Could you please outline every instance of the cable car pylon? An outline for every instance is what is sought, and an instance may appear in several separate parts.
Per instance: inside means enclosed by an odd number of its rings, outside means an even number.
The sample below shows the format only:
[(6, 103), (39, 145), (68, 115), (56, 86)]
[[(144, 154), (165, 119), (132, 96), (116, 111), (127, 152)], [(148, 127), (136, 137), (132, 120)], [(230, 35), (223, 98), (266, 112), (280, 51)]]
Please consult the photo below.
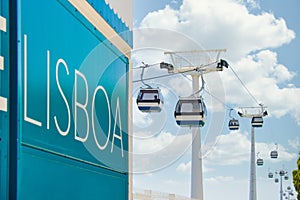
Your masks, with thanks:
[[(193, 92), (192, 99), (187, 100), (186, 103), (193, 107), (191, 112), (186, 113), (185, 114), (185, 119), (181, 118), (177, 118), (179, 113), (184, 114), (178, 108), (175, 108), (175, 116), (177, 122), (184, 123), (192, 123), (194, 126), (190, 126), (192, 130), (192, 150), (191, 183), (191, 198), (201, 200), (203, 200), (203, 198), (202, 157), (200, 127), (204, 126), (204, 109), (201, 110), (196, 107), (199, 106), (204, 105), (202, 97), (199, 94), (204, 85), (203, 80), (203, 75), (207, 73), (213, 72), (222, 71), (224, 67), (228, 68), (228, 63), (224, 60), (219, 60), (220, 53), (226, 51), (226, 49), (216, 49), (212, 50), (200, 50), (192, 51), (170, 52), (165, 52), (165, 55), (169, 55), (175, 67), (172, 65), (164, 62), (160, 64), (160, 68), (167, 69), (169, 74), (184, 74), (192, 76), (192, 88)], [(208, 53), (217, 53), (216, 59), (211, 62), (211, 59)], [(199, 80), (201, 76), (202, 84), (201, 90), (199, 85)], [(179, 98), (177, 106), (181, 104), (180, 100), (184, 100)], [(196, 116), (196, 121), (191, 119)], [(180, 111), (176, 114), (177, 109)], [(189, 113), (190, 116), (186, 115)]]
[[(249, 200), (257, 200), (256, 181), (256, 171), (255, 152), (255, 138), (254, 129), (260, 127), (262, 127), (263, 123), (263, 117), (267, 116), (268, 114), (265, 107), (261, 104), (259, 104), (259, 107), (240, 107), (240, 111), (237, 113), (242, 117), (247, 118), (251, 118), (251, 144), (250, 163), (250, 185), (249, 196)], [(258, 112), (247, 112), (250, 110), (258, 110)], [(264, 163), (260, 161), (256, 164), (261, 165)]]

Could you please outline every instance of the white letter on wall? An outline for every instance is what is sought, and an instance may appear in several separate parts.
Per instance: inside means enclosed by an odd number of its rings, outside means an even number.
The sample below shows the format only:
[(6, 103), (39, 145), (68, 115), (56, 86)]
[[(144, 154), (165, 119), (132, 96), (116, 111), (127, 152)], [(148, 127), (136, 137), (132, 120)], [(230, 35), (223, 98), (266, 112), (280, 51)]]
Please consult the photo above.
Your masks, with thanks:
[[(75, 90), (74, 94), (75, 108), (73, 109), (75, 109), (74, 113), (75, 111), (74, 117), (75, 129), (74, 131), (75, 139), (79, 141), (84, 142), (87, 140), (89, 131), (89, 118), (87, 110), (88, 98), (88, 83), (86, 78), (82, 73), (77, 70), (75, 70)], [(86, 123), (87, 127), (86, 130), (86, 134), (84, 138), (77, 136), (77, 122), (78, 124), (77, 117), (77, 107), (82, 109), (84, 112), (86, 116)], [(84, 80), (85, 84), (85, 92), (86, 90), (85, 102), (84, 104), (80, 104), (77, 100), (77, 75), (78, 75)]]
[[(123, 148), (122, 132), (121, 121), (119, 101), (119, 97), (117, 100), (115, 116), (115, 120), (114, 127), (113, 136), (112, 140), (111, 153), (113, 152), (114, 143), (114, 139), (116, 138), (120, 140), (121, 146), (122, 157), (124, 157)], [(118, 120), (120, 135), (117, 135), (115, 131), (116, 131), (117, 120)]]
[(29, 117), (28, 118), (27, 111), (27, 36), (25, 33), (24, 38), (24, 92), (24, 101), (23, 99), (24, 107), (24, 120), (33, 124), (34, 124), (38, 126), (42, 126), (42, 123), (36, 120)]
[(67, 108), (68, 118), (68, 125), (66, 130), (64, 131), (60, 128), (57, 121), (57, 117), (55, 115), (54, 118), (55, 124), (58, 131), (62, 136), (66, 136), (69, 132), (70, 128), (70, 110), (69, 105), (65, 96), (61, 88), (60, 83), (58, 77), (58, 68), (61, 62), (65, 68), (67, 72), (67, 75), (69, 75), (69, 71), (66, 63), (63, 59), (59, 59), (56, 64), (56, 82), (60, 93), (64, 101)]
[[(97, 87), (94, 92), (92, 102), (92, 126), (94, 138), (95, 141), (97, 146), (100, 150), (104, 150), (107, 146), (109, 141), (110, 135), (111, 117), (110, 110), (110, 106), (108, 96), (105, 90), (102, 86), (97, 86)], [(108, 127), (108, 135), (106, 141), (106, 142), (102, 147), (99, 143), (96, 136), (96, 133), (94, 125), (95, 106), (95, 98), (98, 90), (102, 90), (106, 98), (107, 105), (108, 109), (108, 118), (109, 122)]]

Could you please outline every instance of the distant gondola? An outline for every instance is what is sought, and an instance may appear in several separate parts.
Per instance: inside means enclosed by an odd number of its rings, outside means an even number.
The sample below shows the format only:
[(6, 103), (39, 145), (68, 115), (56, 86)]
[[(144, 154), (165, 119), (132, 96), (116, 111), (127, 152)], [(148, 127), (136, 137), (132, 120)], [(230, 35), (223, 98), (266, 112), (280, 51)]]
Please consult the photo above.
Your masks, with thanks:
[(257, 161), (257, 166), (262, 166), (263, 164), (263, 159), (262, 158), (258, 158)]
[(274, 159), (278, 158), (278, 150), (277, 152), (278, 148), (278, 144), (276, 143), (275, 142), (276, 148), (277, 149), (270, 152), (270, 156), (273, 160)]
[(270, 157), (276, 159), (278, 156), (278, 152), (276, 150), (273, 150), (272, 152), (271, 150)]
[(239, 128), (239, 121), (238, 120), (233, 118), (233, 119), (230, 120), (228, 124), (229, 130), (238, 130)]
[(233, 110), (234, 109), (230, 109), (229, 116), (231, 119), (230, 119), (228, 124), (229, 130), (238, 130), (239, 128), (239, 121), (236, 119), (232, 117), (231, 113)]
[(273, 176), (274, 176), (272, 172), (269, 172), (268, 174), (268, 178), (273, 178)]

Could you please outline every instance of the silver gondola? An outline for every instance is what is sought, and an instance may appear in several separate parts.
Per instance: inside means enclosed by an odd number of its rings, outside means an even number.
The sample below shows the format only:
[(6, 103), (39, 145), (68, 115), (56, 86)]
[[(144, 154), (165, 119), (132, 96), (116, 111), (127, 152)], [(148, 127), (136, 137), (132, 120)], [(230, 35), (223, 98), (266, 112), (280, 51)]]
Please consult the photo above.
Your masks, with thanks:
[(136, 102), (139, 110), (143, 112), (160, 112), (162, 107), (163, 102), (161, 93), (159, 88), (153, 88), (149, 85), (144, 82), (143, 77), (145, 68), (148, 68), (150, 65), (143, 63), (143, 66), (141, 66), (142, 71), (141, 72), (141, 82), (147, 87), (145, 88), (141, 88), (137, 97), (137, 98)]
[(143, 112), (160, 112), (162, 107), (163, 102), (161, 92), (160, 94), (160, 89), (156, 88), (141, 88), (137, 97), (136, 102), (139, 110)]
[(255, 128), (258, 127), (262, 127), (263, 123), (263, 117), (259, 117), (261, 116), (257, 117), (253, 117), (251, 123), (253, 128), (254, 126)]
[(206, 106), (205, 105), (202, 99), (203, 98), (197, 97), (198, 98), (193, 97), (189, 97), (187, 98), (179, 98), (175, 108), (174, 114), (176, 121), (177, 125), (181, 126), (196, 127), (203, 127), (205, 123)]
[(257, 166), (262, 166), (264, 162), (262, 158), (259, 157), (259, 153), (261, 152), (258, 152), (257, 155), (257, 161), (256, 162)]
[(270, 157), (276, 159), (278, 156), (278, 152), (276, 150), (273, 150), (272, 152), (271, 150)]
[(257, 161), (257, 166), (262, 166), (263, 164), (264, 163), (262, 158), (258, 158)]
[(278, 144), (276, 143), (275, 142), (276, 148), (277, 149), (270, 152), (270, 157), (274, 159), (278, 158), (278, 153), (277, 148), (278, 150)]

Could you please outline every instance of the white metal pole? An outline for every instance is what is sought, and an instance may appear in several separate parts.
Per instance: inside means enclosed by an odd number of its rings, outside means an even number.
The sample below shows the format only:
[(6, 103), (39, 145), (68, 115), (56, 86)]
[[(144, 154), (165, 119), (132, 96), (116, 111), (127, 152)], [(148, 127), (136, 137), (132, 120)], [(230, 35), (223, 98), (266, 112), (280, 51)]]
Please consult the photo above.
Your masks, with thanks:
[(280, 173), (280, 200), (283, 200), (283, 192), (282, 181), (282, 177)]
[[(131, 200), (133, 199), (133, 156), (133, 139), (132, 122), (133, 124), (132, 115), (133, 117), (132, 112), (132, 84), (127, 84), (129, 85), (128, 88), (128, 180), (129, 178), (128, 185), (128, 199)], [(129, 83), (132, 83), (132, 63), (131, 59), (129, 59), (129, 71), (128, 73)], [(129, 57), (130, 58), (130, 54)]]
[[(198, 200), (203, 200), (203, 190), (202, 169), (202, 160), (201, 141), (200, 128), (198, 127), (193, 127), (192, 130), (192, 139), (193, 137), (192, 144), (192, 149), (191, 178), (191, 198), (200, 199)], [(193, 93), (199, 91), (199, 75), (193, 75), (192, 77), (193, 89)]]
[(256, 188), (256, 173), (255, 150), (255, 142), (254, 127), (251, 127), (251, 147), (250, 164), (250, 189), (249, 200), (255, 200), (257, 199)]

